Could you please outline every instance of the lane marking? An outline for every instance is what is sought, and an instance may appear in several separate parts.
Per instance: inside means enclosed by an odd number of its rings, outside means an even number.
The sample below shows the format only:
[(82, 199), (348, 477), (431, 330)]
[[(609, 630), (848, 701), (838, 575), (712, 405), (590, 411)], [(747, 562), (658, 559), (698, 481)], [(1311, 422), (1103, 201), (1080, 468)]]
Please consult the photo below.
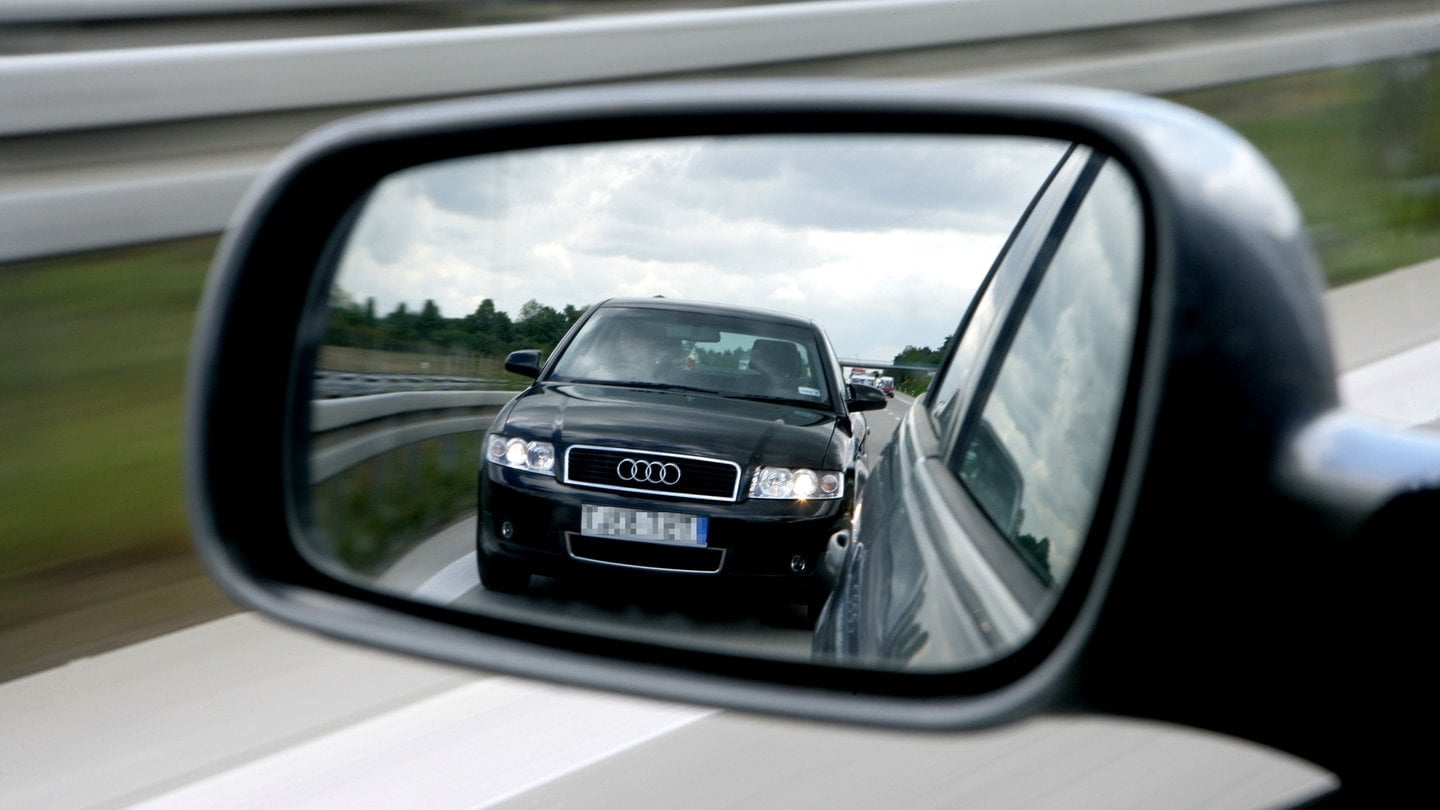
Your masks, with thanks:
[(489, 807), (712, 715), (718, 710), (601, 694), (495, 676), (272, 754), (133, 806), (153, 810), (168, 808), (413, 807)]
[(1339, 375), (1338, 382), (1342, 402), (1349, 407), (1398, 427), (1433, 425), (1440, 421), (1440, 376), (1433, 372), (1440, 364), (1440, 341), (1431, 341)]
[(478, 562), (475, 550), (471, 551), (441, 569), (420, 585), (412, 594), (416, 600), (448, 604), (458, 599), (478, 584)]

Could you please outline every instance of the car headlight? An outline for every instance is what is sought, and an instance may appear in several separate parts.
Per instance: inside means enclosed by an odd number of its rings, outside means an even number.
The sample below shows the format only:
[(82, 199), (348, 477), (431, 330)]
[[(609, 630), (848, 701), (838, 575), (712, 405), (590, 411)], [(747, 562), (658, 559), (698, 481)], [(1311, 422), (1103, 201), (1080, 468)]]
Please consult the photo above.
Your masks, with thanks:
[(843, 477), (841, 473), (830, 471), (817, 471), (805, 468), (762, 467), (755, 471), (749, 487), (749, 497), (761, 499), (786, 499), (791, 500), (834, 499), (843, 496)]
[(535, 473), (554, 475), (555, 450), (552, 444), (548, 442), (527, 440), (495, 434), (487, 436), (486, 447), (486, 457), (488, 461), (503, 466)]

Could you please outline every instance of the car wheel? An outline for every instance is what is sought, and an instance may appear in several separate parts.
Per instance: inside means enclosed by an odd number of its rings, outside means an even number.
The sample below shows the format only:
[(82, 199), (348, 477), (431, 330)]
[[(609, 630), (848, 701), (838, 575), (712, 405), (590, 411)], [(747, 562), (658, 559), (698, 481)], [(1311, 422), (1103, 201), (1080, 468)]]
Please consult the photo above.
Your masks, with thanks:
[(480, 581), (486, 590), (503, 593), (516, 594), (523, 593), (527, 589), (531, 575), (528, 571), (514, 563), (480, 552), (476, 553)]

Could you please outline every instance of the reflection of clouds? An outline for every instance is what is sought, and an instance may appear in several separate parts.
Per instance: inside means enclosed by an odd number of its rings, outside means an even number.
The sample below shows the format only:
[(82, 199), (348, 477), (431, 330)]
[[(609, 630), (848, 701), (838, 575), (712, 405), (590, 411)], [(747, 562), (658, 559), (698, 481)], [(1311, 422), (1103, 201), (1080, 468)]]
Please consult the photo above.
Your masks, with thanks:
[(1131, 183), (1110, 163), (1080, 210), (1023, 320), (983, 414), (1021, 471), (1024, 482), (1022, 532), (1051, 540), (1051, 570), (1059, 577), (1068, 571), (1091, 520), (1111, 449), (1133, 338), (1141, 260), (1141, 211)]
[[(707, 206), (739, 216), (759, 216), (791, 228), (873, 232), (894, 229), (964, 229), (1000, 210), (1009, 212), (1027, 204), (1036, 186), (1023, 182), (1027, 164), (1038, 160), (1049, 167), (1059, 155), (1055, 143), (1009, 138), (971, 138), (959, 143), (952, 137), (909, 136), (897, 138), (841, 136), (813, 136), (804, 139), (804, 148), (776, 150), (773, 138), (738, 139), (723, 149), (704, 150), (692, 161), (690, 177), (708, 191)], [(1011, 217), (1001, 226), (1007, 230), (1015, 221)]]
[(386, 180), (372, 195), (344, 253), (338, 284), (359, 301), (373, 296), (382, 315), (403, 301), (414, 310), (428, 297), (449, 317), (471, 313), (485, 297), (513, 316), (531, 298), (555, 307), (590, 304), (607, 297), (661, 295), (784, 310), (815, 318), (827, 327), (839, 353), (886, 360), (908, 344), (937, 346), (954, 326), (1009, 231), (1061, 152), (1061, 144), (1036, 140), (915, 136), (766, 136), (728, 139), (684, 139), (545, 149), (457, 160), (406, 170)]

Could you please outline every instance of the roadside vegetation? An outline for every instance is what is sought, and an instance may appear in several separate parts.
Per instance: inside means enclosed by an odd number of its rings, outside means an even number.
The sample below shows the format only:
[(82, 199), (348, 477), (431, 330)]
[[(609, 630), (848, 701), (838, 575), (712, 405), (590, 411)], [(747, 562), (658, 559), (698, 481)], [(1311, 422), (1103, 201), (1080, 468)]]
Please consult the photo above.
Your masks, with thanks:
[(479, 468), (480, 441), (474, 434), (456, 434), (407, 445), (360, 464), (314, 487), (313, 524), (320, 536), (313, 539), (326, 553), (360, 575), (377, 576), (419, 541), (477, 509), (476, 472)]
[(373, 297), (359, 303), (341, 290), (332, 295), (326, 341), (329, 346), (361, 348), (375, 351), (446, 355), (504, 361), (505, 354), (518, 349), (539, 349), (548, 357), (565, 333), (583, 314), (585, 308), (566, 304), (561, 311), (532, 299), (523, 305), (515, 317), (497, 309), (491, 299), (485, 298), (471, 314), (455, 317), (446, 317), (433, 300), (425, 300), (417, 311), (411, 311), (406, 303), (398, 303), (390, 313), (379, 315)]
[(1300, 204), (1330, 286), (1337, 286), (1440, 257), (1440, 59), (1432, 55), (1368, 66), (1318, 72), (1172, 95), (1171, 99), (1214, 116), (1243, 134), (1272, 162)]

